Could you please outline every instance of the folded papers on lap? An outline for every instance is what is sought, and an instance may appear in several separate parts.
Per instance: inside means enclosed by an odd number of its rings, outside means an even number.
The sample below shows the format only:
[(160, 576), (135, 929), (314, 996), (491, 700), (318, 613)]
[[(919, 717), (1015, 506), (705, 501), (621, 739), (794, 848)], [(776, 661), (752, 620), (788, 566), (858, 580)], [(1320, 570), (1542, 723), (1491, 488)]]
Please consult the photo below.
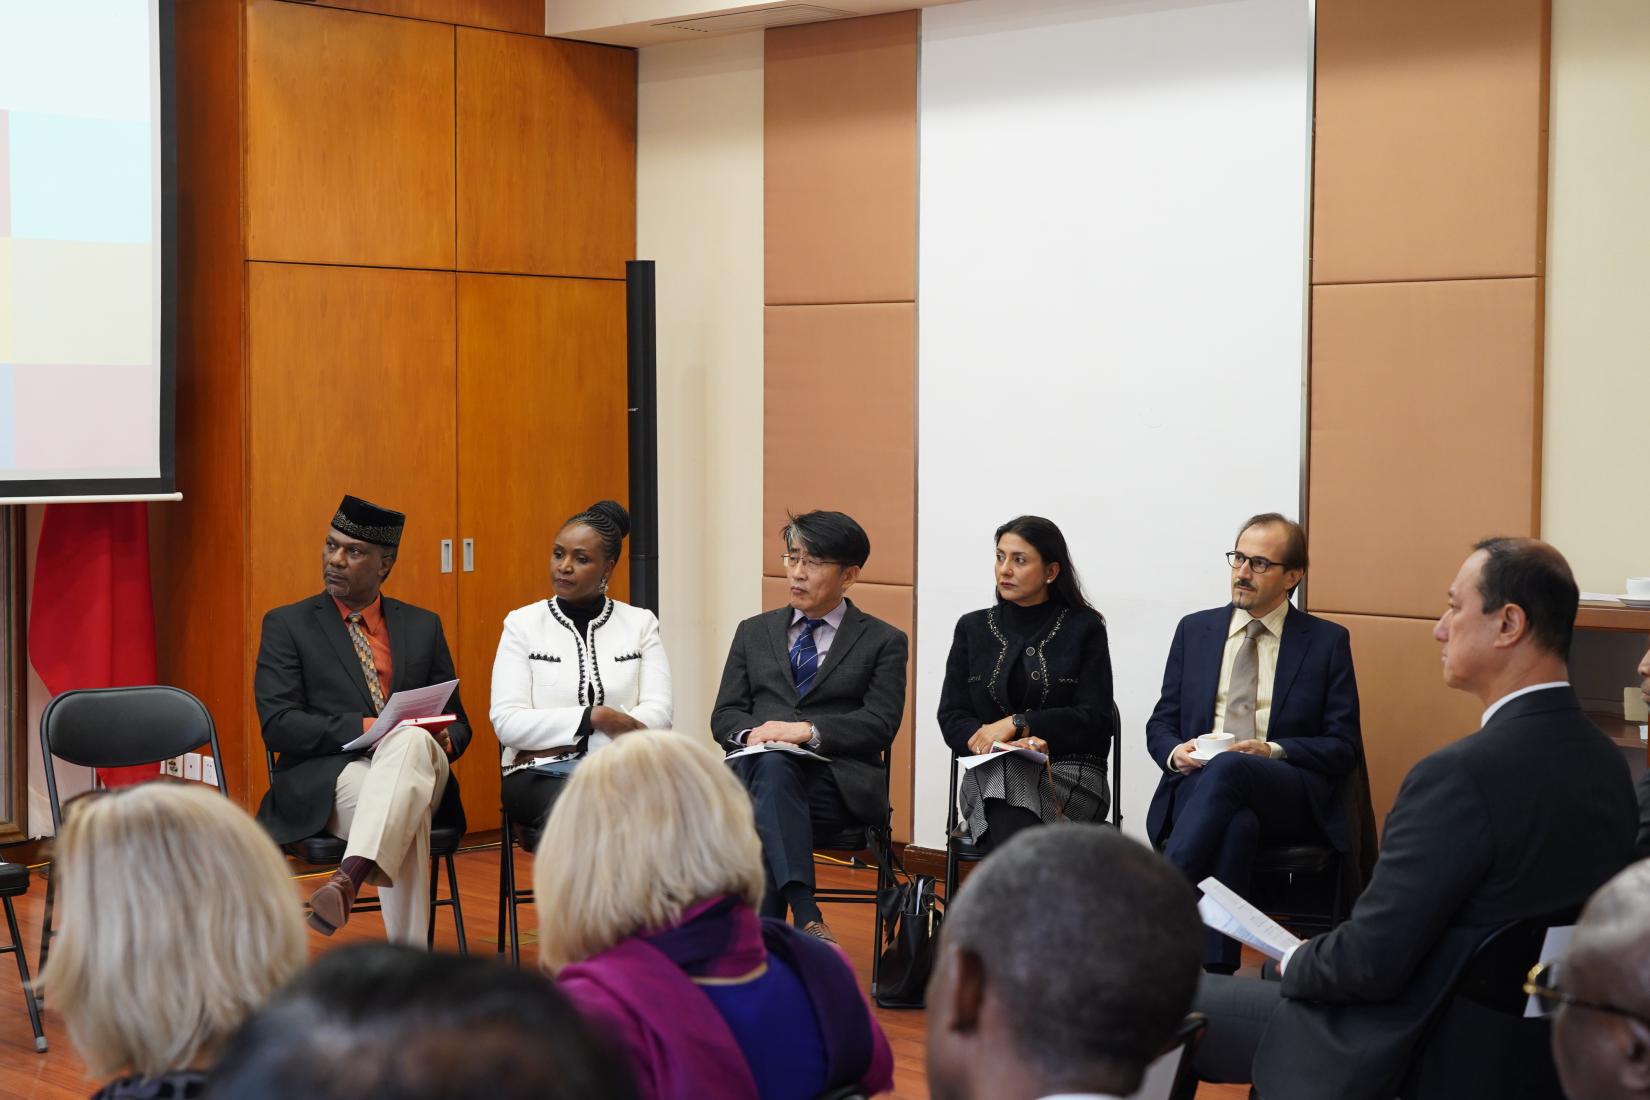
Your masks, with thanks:
[(1304, 942), (1268, 917), (1217, 879), (1209, 877), (1197, 884), (1204, 893), (1198, 904), (1199, 913), (1206, 926), (1281, 962), (1287, 952)]

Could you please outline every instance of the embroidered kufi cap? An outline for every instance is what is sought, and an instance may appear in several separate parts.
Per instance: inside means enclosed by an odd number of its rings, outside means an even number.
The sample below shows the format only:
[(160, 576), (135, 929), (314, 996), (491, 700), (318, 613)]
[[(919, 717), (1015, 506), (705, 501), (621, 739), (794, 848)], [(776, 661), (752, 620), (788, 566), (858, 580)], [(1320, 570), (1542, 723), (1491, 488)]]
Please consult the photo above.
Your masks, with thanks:
[(345, 495), (332, 521), (333, 528), (348, 536), (391, 548), (397, 547), (401, 539), (405, 521), (404, 513), (383, 508), (354, 496)]

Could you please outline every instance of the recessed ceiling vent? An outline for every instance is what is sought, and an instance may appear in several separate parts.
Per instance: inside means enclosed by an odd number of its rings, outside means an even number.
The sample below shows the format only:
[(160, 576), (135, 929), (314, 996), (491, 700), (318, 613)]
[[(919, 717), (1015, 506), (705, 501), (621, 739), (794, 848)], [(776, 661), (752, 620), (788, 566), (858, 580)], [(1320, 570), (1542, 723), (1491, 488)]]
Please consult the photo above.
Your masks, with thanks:
[(680, 20), (657, 23), (654, 27), (706, 34), (716, 34), (795, 25), (852, 17), (855, 13), (809, 4), (780, 4), (762, 8)]

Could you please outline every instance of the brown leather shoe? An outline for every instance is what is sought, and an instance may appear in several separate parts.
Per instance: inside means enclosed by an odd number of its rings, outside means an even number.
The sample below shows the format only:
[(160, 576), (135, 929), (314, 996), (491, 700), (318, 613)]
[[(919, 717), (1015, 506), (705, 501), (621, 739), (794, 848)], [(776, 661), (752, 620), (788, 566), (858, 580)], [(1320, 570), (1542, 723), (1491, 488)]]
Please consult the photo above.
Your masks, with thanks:
[(349, 877), (340, 870), (335, 870), (324, 883), (311, 894), (309, 901), (310, 912), (307, 919), (310, 927), (324, 935), (330, 936), (347, 923), (356, 895), (356, 887)]
[(813, 921), (805, 924), (803, 930), (806, 933), (831, 944), (836, 944), (837, 942), (829, 927), (822, 921)]

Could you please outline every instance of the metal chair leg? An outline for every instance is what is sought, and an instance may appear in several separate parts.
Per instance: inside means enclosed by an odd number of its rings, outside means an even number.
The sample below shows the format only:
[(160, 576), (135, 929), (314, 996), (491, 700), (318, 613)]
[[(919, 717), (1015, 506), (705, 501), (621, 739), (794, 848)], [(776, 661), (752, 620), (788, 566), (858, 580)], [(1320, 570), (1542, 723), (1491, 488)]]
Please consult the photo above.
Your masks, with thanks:
[(505, 857), (508, 865), (510, 883), (507, 900), (508, 920), (508, 930), (512, 965), (520, 967), (520, 936), (518, 906), (518, 890), (516, 884), (513, 837), (506, 837)]
[(454, 915), (459, 954), (467, 955), (467, 939), (463, 920), (461, 902), (453, 853), (447, 853), (443, 859), (446, 864), (451, 905)]
[[(46, 895), (37, 972), (44, 972), (48, 956), (49, 944), (53, 934), (53, 926), (55, 899), (55, 885), (54, 862), (48, 862), (45, 869), (46, 883)], [(20, 953), (22, 949), (20, 940), (18, 946)], [(44, 1004), (44, 998), (40, 997), (40, 1003)]]
[(427, 949), (434, 949), (435, 927), (438, 905), (439, 865), (439, 857), (432, 855), (430, 859), (429, 888), (429, 903), (427, 927)]
[(510, 895), (513, 891), (513, 867), (510, 823), (507, 814), (503, 819), (500, 847), (499, 892), (498, 899), (496, 953), (502, 955), (506, 948), (506, 932), (507, 910)]
[(27, 1008), (35, 1040), (36, 1052), (47, 1052), (48, 1046), (44, 1033), (39, 1003), (32, 987), (26, 960), (26, 953), (17, 923), (11, 897), (3, 898), (5, 914), (10, 936), (11, 952), (15, 954)]

